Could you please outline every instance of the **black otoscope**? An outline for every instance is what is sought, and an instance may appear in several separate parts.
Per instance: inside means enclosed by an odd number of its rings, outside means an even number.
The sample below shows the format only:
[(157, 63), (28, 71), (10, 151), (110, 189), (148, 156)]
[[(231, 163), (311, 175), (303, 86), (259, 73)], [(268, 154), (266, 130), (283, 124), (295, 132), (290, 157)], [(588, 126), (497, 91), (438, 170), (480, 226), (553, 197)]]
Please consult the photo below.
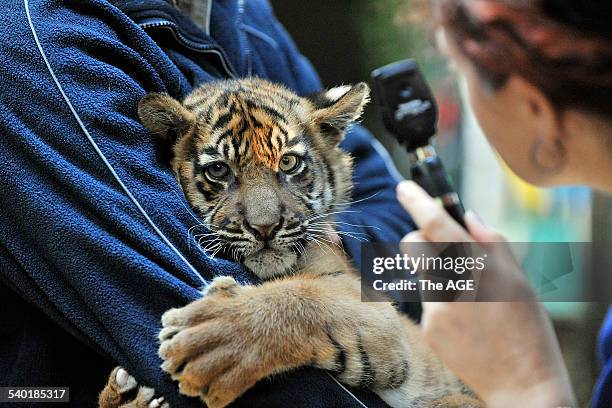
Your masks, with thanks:
[(431, 138), (437, 133), (438, 110), (432, 92), (414, 60), (410, 59), (396, 62), (373, 71), (372, 75), (375, 82), (375, 89), (382, 112), (385, 128), (407, 149), (411, 167), (411, 178), (432, 196), (440, 200), (447, 212), (461, 225), (465, 228), (464, 216), (465, 212), (457, 194), (454, 190), (446, 173), (441, 161), (430, 143)]

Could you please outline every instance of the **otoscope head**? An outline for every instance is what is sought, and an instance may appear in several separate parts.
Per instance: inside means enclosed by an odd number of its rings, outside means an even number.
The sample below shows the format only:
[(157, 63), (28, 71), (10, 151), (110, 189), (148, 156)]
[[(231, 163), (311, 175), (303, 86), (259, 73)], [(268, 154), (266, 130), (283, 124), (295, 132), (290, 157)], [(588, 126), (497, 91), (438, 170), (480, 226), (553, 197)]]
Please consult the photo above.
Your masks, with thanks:
[(372, 74), (375, 83), (375, 87), (379, 105), (381, 109), (385, 126), (409, 152), (428, 145), (437, 131), (438, 110), (433, 95), (426, 81), (414, 60), (408, 59), (393, 63), (375, 70)]

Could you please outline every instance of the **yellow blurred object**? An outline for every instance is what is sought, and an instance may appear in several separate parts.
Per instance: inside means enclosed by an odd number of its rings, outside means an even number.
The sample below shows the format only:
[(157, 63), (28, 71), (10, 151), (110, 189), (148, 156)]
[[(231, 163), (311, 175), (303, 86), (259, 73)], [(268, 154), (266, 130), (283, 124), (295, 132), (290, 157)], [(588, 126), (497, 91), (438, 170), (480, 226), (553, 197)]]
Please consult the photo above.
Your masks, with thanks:
[(550, 191), (530, 184), (520, 178), (500, 159), (504, 171), (508, 176), (510, 191), (514, 198), (518, 206), (533, 214), (542, 215), (549, 213), (551, 208), (552, 199)]

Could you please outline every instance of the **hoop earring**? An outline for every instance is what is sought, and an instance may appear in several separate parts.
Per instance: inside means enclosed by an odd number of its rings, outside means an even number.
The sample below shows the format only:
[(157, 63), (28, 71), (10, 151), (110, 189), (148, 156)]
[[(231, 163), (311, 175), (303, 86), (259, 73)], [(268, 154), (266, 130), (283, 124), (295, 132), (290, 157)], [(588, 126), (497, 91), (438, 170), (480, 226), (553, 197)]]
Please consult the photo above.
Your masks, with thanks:
[(546, 144), (543, 139), (538, 137), (531, 146), (529, 152), (529, 158), (531, 162), (537, 170), (546, 175), (557, 175), (565, 165), (566, 151), (562, 144), (557, 139), (552, 145), (548, 145), (546, 150), (541, 150)]

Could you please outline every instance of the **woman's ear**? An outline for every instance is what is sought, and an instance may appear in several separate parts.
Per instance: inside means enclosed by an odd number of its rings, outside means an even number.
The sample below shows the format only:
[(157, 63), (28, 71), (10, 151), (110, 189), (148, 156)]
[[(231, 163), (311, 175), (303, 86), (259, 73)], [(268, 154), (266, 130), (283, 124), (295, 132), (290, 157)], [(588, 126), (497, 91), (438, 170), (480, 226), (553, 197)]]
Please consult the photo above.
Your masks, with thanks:
[(139, 102), (138, 107), (138, 115), (143, 125), (153, 133), (159, 136), (166, 141), (173, 142), (187, 132), (195, 124), (195, 117), (194, 113), (187, 109), (177, 100), (165, 94), (155, 93), (146, 94)]
[(353, 86), (342, 86), (333, 88), (318, 94), (311, 98), (311, 100), (317, 108), (313, 114), (313, 119), (315, 124), (325, 136), (329, 138), (334, 145), (338, 145), (341, 141), (348, 126), (361, 117), (365, 106), (369, 101), (370, 90), (367, 84), (363, 83), (359, 83)]
[(543, 91), (523, 78), (518, 76), (511, 76), (504, 87), (504, 91), (512, 104), (519, 110), (520, 117), (523, 122), (531, 125), (536, 136), (549, 143), (554, 143), (563, 142), (563, 135), (564, 133), (562, 115)]

